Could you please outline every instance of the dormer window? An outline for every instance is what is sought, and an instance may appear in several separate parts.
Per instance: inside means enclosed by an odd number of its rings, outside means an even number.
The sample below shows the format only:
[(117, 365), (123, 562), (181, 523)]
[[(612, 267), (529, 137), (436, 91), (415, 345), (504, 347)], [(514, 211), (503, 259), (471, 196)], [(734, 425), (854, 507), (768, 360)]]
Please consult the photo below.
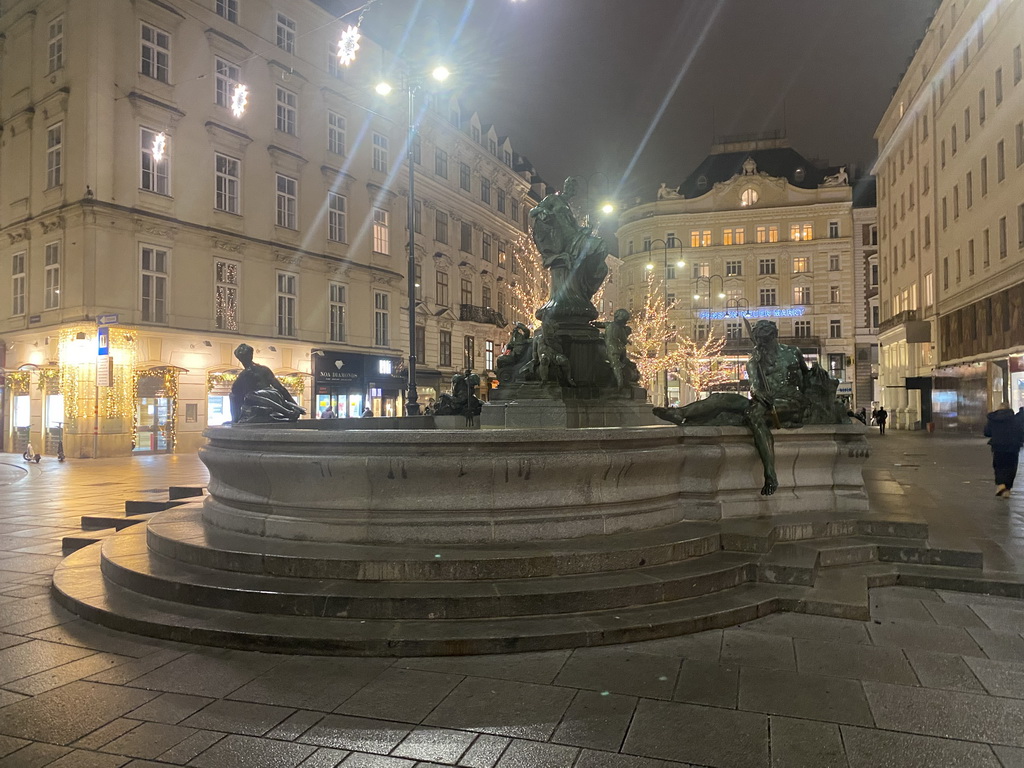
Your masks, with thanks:
[(757, 202), (759, 198), (757, 191), (752, 188), (746, 188), (741, 194), (741, 205), (745, 207), (751, 206)]
[(794, 172), (794, 182), (800, 183), (804, 181), (805, 177), (805, 169), (799, 166)]
[(698, 178), (697, 183), (697, 188), (702, 191), (706, 190), (708, 185), (708, 181), (706, 176), (703, 175)]

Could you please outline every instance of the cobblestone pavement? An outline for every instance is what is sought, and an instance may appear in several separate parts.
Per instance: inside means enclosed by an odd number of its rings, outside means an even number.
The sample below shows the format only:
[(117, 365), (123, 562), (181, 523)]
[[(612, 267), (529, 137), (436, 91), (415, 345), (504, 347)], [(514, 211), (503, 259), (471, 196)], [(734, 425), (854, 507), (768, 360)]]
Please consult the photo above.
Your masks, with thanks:
[[(174, 456), (24, 465), (16, 456), (0, 455), (0, 768), (141, 766), (407, 768), (434, 766), (477, 768), (656, 768), (690, 765), (729, 768), (1024, 767), (1024, 601), (897, 587), (873, 590), (871, 622), (779, 613), (735, 628), (631, 645), (503, 656), (393, 660), (285, 656), (201, 648), (122, 634), (83, 622), (54, 605), (48, 594), (49, 576), (60, 558), (60, 537), (77, 530), (81, 514), (119, 510), (124, 499), (161, 498), (169, 485), (203, 484), (206, 472), (194, 457)], [(995, 499), (984, 440), (892, 432), (881, 438), (874, 432), (868, 474), (873, 507), (920, 511), (940, 541), (972, 541), (984, 551), (990, 571), (1024, 570), (1024, 487), (1010, 500)]]

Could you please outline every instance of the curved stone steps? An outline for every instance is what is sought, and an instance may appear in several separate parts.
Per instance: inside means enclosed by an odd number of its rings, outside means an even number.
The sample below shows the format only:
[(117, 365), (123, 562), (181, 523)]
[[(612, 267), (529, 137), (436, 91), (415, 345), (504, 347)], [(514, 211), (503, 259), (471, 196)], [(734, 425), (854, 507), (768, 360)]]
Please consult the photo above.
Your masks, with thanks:
[(718, 551), (721, 547), (718, 527), (709, 523), (687, 522), (649, 530), (547, 542), (487, 547), (458, 545), (429, 547), (341, 543), (294, 542), (218, 529), (202, 522), (201, 505), (195, 504), (155, 515), (146, 528), (149, 547), (155, 552), (182, 563), (235, 572), (311, 578), (380, 581), (454, 581), (512, 579), (617, 571), (680, 561)]
[(623, 571), (498, 580), (395, 582), (303, 578), (222, 571), (173, 560), (148, 550), (144, 535), (127, 532), (102, 542), (101, 570), (108, 581), (133, 592), (174, 602), (249, 613), (370, 619), (457, 619), (556, 614), (608, 610), (633, 605), (646, 605), (715, 593), (754, 579), (755, 568), (747, 556), (717, 551), (704, 557)]

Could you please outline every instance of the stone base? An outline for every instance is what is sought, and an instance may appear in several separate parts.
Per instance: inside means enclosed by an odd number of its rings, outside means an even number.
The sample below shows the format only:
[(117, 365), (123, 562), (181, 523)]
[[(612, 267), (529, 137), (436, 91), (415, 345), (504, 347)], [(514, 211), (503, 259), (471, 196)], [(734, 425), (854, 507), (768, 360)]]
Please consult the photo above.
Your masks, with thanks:
[(575, 400), (525, 399), (504, 403), (489, 403), (484, 405), (480, 420), (482, 429), (572, 429), (606, 427), (626, 427), (651, 426), (663, 423), (654, 416), (649, 403), (623, 400), (583, 401)]

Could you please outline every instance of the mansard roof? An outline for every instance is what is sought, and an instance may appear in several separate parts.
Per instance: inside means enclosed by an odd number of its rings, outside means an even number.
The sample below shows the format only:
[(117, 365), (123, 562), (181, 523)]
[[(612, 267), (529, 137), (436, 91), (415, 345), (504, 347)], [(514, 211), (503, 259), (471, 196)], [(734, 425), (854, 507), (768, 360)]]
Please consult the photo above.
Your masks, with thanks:
[(756, 165), (756, 172), (787, 180), (791, 185), (805, 189), (815, 189), (821, 184), (826, 176), (835, 171), (817, 167), (791, 147), (758, 148), (716, 152), (708, 155), (682, 183), (678, 188), (679, 193), (687, 198), (698, 198), (710, 191), (716, 183), (725, 182), (737, 175), (744, 175), (744, 165), (750, 157)]

